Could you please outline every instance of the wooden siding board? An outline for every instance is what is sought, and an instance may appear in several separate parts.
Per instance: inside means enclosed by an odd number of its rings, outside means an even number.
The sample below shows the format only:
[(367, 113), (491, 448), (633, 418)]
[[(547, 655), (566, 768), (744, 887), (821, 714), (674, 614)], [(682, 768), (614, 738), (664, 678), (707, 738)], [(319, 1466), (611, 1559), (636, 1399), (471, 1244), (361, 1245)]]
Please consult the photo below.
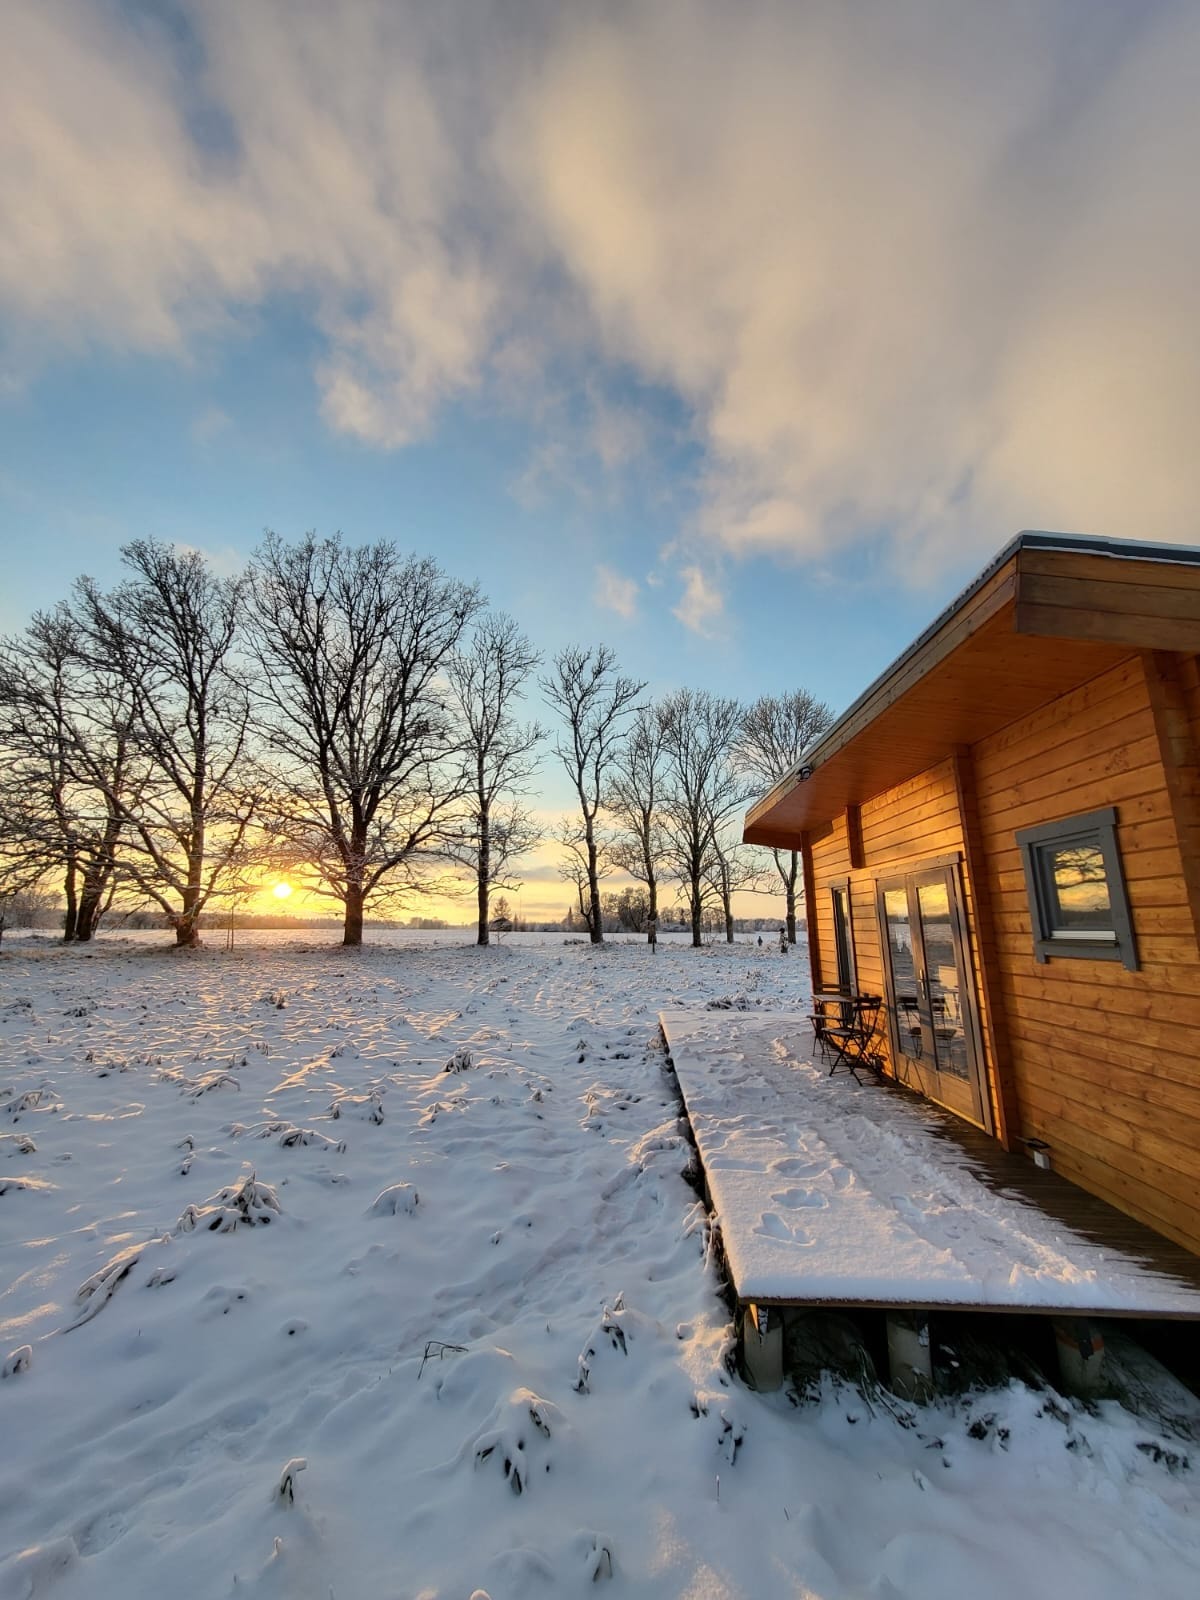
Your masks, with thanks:
[(1029, 603), (1018, 603), (1016, 610), (1016, 627), (1020, 634), (1116, 644), (1142, 649), (1155, 645), (1164, 649), (1184, 651), (1195, 650), (1200, 643), (1200, 622), (1169, 617), (1128, 615)]
[[(1200, 952), (1180, 855), (1180, 812), (1200, 789), (1200, 775), (1187, 770), (1173, 797), (1162, 759), (1164, 732), (1142, 658), (1132, 656), (1110, 671), (974, 746), (977, 804), (989, 868), (999, 985), (1008, 1023), (1012, 1079), (1021, 1131), (1047, 1139), (1059, 1171), (1200, 1252), (1197, 1140), (1200, 1123), (1200, 1069), (1195, 1056), (1200, 1030)], [(1037, 965), (1025, 883), (1015, 830), (1110, 805), (1118, 807), (1118, 838), (1142, 965), (1132, 973), (1114, 963), (1057, 958)], [(1182, 724), (1193, 710), (1179, 684), (1173, 684), (1170, 729), (1181, 764), (1187, 766)], [(1200, 836), (1200, 811), (1186, 822)]]
[(1200, 573), (1195, 564), (1165, 562), (1151, 558), (1142, 560), (1132, 557), (1117, 559), (1102, 554), (1068, 550), (1027, 547), (1020, 552), (1020, 574), (1022, 581), (1032, 578), (1069, 578), (1078, 582), (1109, 583), (1119, 587), (1150, 587), (1156, 589), (1175, 589), (1194, 590), (1200, 587)]
[(1194, 581), (1186, 586), (1149, 582), (1114, 581), (1108, 577), (1077, 576), (1071, 577), (1030, 572), (1020, 575), (1019, 601), (1072, 609), (1083, 609), (1106, 614), (1200, 621), (1200, 588)]
[(1200, 945), (1200, 771), (1183, 664), (1159, 651), (1142, 656), (1146, 692), (1154, 724), (1171, 815), (1180, 851), (1185, 894), (1192, 935)]

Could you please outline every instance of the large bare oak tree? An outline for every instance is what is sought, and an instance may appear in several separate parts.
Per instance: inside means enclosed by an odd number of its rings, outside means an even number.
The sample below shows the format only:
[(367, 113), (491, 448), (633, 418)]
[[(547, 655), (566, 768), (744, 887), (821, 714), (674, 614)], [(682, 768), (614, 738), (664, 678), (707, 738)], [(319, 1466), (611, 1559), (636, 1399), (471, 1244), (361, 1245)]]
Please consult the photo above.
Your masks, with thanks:
[(446, 667), (468, 624), (482, 604), (477, 588), (448, 577), (433, 559), (401, 555), (390, 541), (355, 547), (310, 533), (291, 545), (271, 533), (252, 562), (254, 635), (263, 668), (255, 686), (264, 738), (270, 751), (273, 799), (267, 819), (285, 859), (312, 867), (316, 892), (330, 895), (344, 907), (343, 944), (361, 945), (365, 907), (373, 895), (417, 885), (419, 867), (443, 851), (456, 809), (465, 793), (462, 732), (452, 711)]
[(131, 747), (141, 770), (137, 783), (110, 797), (123, 814), (121, 872), (166, 913), (181, 948), (198, 943), (201, 914), (227, 877), (236, 870), (257, 798), (244, 782), (243, 761), (248, 739), (249, 701), (244, 682), (244, 664), (236, 659), (246, 588), (245, 577), (219, 578), (201, 553), (153, 540), (137, 540), (123, 548), (121, 557), (133, 576), (106, 596), (87, 578), (78, 583), (76, 607), (83, 624), (84, 648), (102, 673), (117, 673), (132, 689)]

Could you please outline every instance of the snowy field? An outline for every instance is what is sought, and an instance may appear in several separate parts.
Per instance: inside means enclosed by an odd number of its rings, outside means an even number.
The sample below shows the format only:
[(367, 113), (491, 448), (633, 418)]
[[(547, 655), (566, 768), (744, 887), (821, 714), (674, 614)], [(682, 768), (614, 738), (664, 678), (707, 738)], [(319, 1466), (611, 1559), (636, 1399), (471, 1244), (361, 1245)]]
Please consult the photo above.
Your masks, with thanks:
[(207, 1599), (232, 1595), (327, 1600), (461, 1600), (611, 1593), (642, 1597), (924, 1600), (1197, 1595), (1200, 1549), (1196, 1470), (1155, 1450), (1150, 1429), (1109, 1404), (1090, 1414), (1017, 1385), (909, 1412), (830, 1381), (809, 1404), (748, 1392), (726, 1366), (733, 1330), (709, 1259), (704, 1215), (682, 1174), (690, 1158), (656, 1025), (657, 1010), (735, 996), (804, 1013), (805, 961), (770, 948), (615, 945), (596, 952), (556, 936), (512, 938), (482, 953), (458, 935), (375, 937), (364, 951), (240, 934), (237, 949), (174, 954), (155, 936), (66, 951), (43, 939), (6, 938), (0, 960), (0, 1597)]

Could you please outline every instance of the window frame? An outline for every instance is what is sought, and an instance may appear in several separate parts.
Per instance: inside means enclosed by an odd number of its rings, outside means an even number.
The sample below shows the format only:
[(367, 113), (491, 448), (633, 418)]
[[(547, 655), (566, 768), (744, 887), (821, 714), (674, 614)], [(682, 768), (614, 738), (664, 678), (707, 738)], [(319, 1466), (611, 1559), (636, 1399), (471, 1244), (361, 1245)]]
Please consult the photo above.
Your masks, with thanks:
[[(1118, 809), (1110, 806), (1017, 831), (1015, 837), (1021, 852), (1032, 923), (1034, 954), (1040, 964), (1056, 958), (1121, 961), (1128, 970), (1138, 970), (1139, 962), (1126, 885), (1117, 838)], [(1065, 929), (1055, 934), (1047, 876), (1049, 851), (1068, 845), (1089, 845), (1101, 851), (1110, 902), (1112, 939), (1089, 937)]]
[[(846, 950), (849, 973), (847, 983), (848, 992), (856, 992), (858, 988), (858, 966), (853, 924), (852, 887), (850, 877), (831, 881), (827, 886), (830, 898), (834, 948), (836, 961), (838, 947), (837, 928), (838, 915), (836, 898), (839, 893), (844, 896), (845, 916)], [(841, 985), (841, 975), (839, 971), (839, 988)]]

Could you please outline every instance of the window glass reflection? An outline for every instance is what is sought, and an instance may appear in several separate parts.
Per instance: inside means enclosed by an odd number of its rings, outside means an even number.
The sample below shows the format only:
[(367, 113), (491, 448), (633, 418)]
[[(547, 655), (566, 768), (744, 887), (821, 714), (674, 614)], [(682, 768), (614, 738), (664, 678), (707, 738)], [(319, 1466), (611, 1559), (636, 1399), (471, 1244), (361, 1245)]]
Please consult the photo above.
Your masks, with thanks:
[(1103, 855), (1099, 847), (1090, 843), (1070, 846), (1057, 846), (1047, 852), (1048, 883), (1053, 899), (1050, 922), (1053, 929), (1088, 930), (1109, 930), (1113, 925), (1111, 902)]

